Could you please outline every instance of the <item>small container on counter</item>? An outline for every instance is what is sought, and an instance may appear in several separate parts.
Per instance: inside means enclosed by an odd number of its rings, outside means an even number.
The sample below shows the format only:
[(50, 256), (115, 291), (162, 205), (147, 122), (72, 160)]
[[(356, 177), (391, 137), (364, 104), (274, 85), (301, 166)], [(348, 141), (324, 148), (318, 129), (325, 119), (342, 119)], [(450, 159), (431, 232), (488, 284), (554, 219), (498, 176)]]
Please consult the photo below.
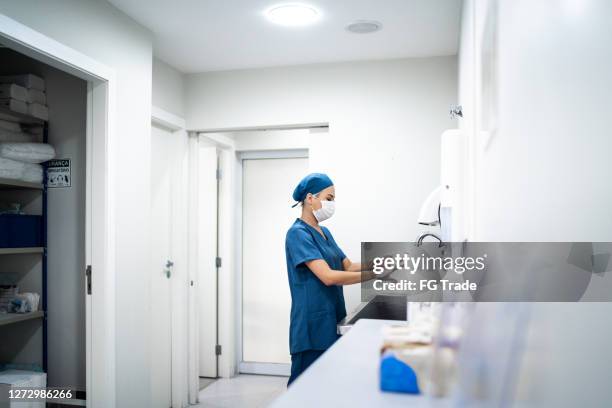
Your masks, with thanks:
[(395, 325), (385, 327), (383, 331), (383, 344), (381, 349), (380, 366), (380, 389), (384, 391), (399, 392), (415, 394), (426, 394), (433, 397), (444, 397), (449, 395), (456, 380), (457, 362), (457, 353), (462, 335), (462, 327), (466, 313), (466, 308), (458, 304), (447, 303), (434, 307), (428, 306), (426, 313), (421, 312), (413, 315), (408, 325)]
[(433, 351), (431, 331), (425, 326), (414, 325), (408, 326), (395, 325), (384, 328), (383, 335), (383, 344), (381, 348), (380, 367), (380, 387), (381, 391), (400, 392), (414, 394), (419, 394), (424, 392), (429, 374), (429, 368)]

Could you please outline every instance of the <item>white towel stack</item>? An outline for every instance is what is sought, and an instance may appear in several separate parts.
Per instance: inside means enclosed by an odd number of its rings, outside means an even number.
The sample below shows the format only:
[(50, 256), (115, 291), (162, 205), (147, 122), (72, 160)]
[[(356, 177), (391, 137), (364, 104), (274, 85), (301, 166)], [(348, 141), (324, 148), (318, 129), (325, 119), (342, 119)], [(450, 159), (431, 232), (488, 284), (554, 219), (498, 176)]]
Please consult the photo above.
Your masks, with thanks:
[(44, 79), (32, 74), (15, 75), (0, 76), (0, 105), (10, 110), (20, 113), (30, 115), (43, 120), (48, 120), (48, 109), (46, 104), (45, 83)]
[[(0, 142), (33, 142), (40, 139), (37, 135), (32, 132), (28, 132), (24, 131), (19, 123), (4, 120), (0, 119)], [(1, 112), (0, 115), (1, 118)]]
[[(56, 155), (53, 147), (47, 144), (39, 143), (41, 136), (40, 129), (33, 127), (22, 128), (20, 123), (14, 122), (15, 117), (8, 113), (0, 111), (0, 178), (16, 179), (40, 184), (43, 180), (43, 169), (40, 163), (53, 159)], [(0, 105), (7, 110), (23, 114), (28, 114), (39, 119), (48, 120), (48, 109), (46, 105), (45, 82), (43, 78), (30, 74), (0, 76)]]
[(0, 178), (25, 181), (29, 183), (37, 183), (39, 184), (43, 182), (43, 167), (39, 164), (46, 160), (40, 160), (36, 163), (32, 163), (36, 158), (48, 153), (49, 149), (52, 153), (47, 156), (51, 159), (56, 156), (52, 146), (44, 143), (0, 143), (0, 156), (2, 156), (7, 149), (3, 148), (3, 145), (9, 145), (13, 146), (19, 144), (36, 146), (34, 153), (24, 160), (15, 160), (4, 157), (0, 157)]
[(35, 164), (44, 162), (53, 159), (55, 156), (55, 150), (51, 145), (42, 143), (22, 143), (0, 142), (0, 157), (28, 163), (33, 163)]

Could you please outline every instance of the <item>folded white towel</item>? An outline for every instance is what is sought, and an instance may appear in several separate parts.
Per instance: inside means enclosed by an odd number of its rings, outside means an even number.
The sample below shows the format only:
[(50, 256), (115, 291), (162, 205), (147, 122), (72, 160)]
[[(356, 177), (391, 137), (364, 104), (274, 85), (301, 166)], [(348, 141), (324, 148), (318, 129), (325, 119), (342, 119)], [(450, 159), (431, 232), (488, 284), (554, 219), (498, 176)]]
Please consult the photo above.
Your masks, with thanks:
[(0, 142), (21, 142), (23, 143), (28, 142), (32, 142), (35, 140), (35, 136), (31, 134), (19, 131), (17, 132), (5, 129), (0, 126)]
[(0, 178), (17, 179), (21, 179), (24, 173), (25, 163), (13, 160), (0, 157)]
[(26, 102), (11, 98), (0, 98), (0, 106), (1, 106), (11, 111), (23, 114), (28, 114), (28, 105)]
[(43, 183), (43, 178), (44, 170), (42, 166), (38, 164), (28, 163), (0, 157), (0, 178), (14, 179), (34, 183)]
[(38, 164), (28, 163), (24, 163), (24, 169), (21, 177), (20, 178), (22, 181), (34, 183), (39, 183), (39, 184), (43, 182), (43, 178), (44, 170), (42, 166)]
[(35, 89), (27, 89), (27, 102), (30, 103), (38, 103), (44, 105), (46, 105), (46, 96), (45, 92)]
[(36, 141), (37, 137), (31, 134), (23, 132), (16, 132), (2, 128), (0, 126), (0, 142), (13, 142), (30, 143)]
[(12, 98), (18, 100), (28, 102), (28, 90), (21, 86), (14, 84), (0, 84), (0, 98)]
[(28, 115), (29, 114), (37, 118), (47, 121), (49, 117), (48, 114), (48, 107), (39, 103), (29, 103), (31, 104), (27, 104)]
[(29, 89), (32, 88), (37, 89), (43, 91), (45, 90), (45, 83), (44, 79), (32, 74), (19, 74), (17, 75), (8, 75), (0, 76), (0, 83), (13, 83)]
[(17, 122), (8, 121), (0, 119), (0, 130), (7, 130), (13, 132), (21, 132), (22, 130), (21, 125)]
[(53, 159), (55, 156), (55, 151), (52, 145), (41, 143), (14, 143), (0, 142), (0, 157), (31, 163), (41, 163)]

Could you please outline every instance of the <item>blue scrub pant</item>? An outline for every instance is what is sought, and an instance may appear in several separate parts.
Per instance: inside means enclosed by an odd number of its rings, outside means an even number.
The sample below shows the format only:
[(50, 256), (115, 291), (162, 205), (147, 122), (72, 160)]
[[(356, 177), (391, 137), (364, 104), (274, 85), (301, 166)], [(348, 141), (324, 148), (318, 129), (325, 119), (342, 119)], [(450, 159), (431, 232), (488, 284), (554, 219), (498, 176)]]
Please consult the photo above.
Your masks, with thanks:
[(326, 351), (322, 350), (307, 350), (302, 352), (296, 353), (291, 355), (291, 374), (289, 379), (287, 385), (288, 386), (300, 375), (319, 357)]

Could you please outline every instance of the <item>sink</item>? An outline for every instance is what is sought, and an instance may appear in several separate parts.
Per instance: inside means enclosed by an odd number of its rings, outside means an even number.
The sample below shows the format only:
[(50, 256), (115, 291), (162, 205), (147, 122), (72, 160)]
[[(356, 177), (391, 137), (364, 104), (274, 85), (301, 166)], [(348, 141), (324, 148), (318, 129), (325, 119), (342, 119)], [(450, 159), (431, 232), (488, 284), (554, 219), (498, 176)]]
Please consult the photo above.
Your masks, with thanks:
[(337, 326), (337, 333), (341, 335), (345, 334), (352, 326), (356, 322), (361, 319), (395, 320), (402, 321), (407, 321), (407, 302), (405, 296), (399, 296), (377, 295), (372, 300), (363, 303), (356, 309), (345, 317)]

